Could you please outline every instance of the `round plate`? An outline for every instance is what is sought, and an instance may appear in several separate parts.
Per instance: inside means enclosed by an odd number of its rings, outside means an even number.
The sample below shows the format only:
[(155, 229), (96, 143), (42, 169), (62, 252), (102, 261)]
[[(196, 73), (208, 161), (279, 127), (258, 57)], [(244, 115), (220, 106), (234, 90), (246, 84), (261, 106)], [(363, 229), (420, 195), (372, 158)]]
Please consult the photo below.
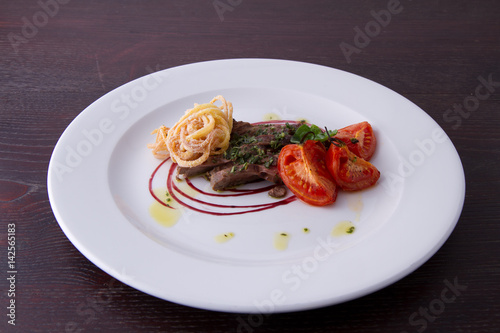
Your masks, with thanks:
[[(163, 299), (193, 307), (230, 312), (267, 313), (302, 310), (334, 304), (362, 296), (389, 285), (413, 271), (431, 257), (445, 241), (455, 226), (462, 210), (465, 192), (464, 173), (458, 154), (444, 131), (422, 110), (400, 95), (374, 82), (352, 74), (322, 66), (291, 61), (260, 59), (234, 59), (197, 63), (159, 71), (128, 83), (103, 96), (83, 111), (64, 131), (53, 152), (48, 171), (48, 192), (53, 211), (63, 231), (82, 254), (110, 275), (134, 288)], [(271, 118), (291, 120), (304, 119), (321, 127), (338, 128), (366, 120), (373, 126), (378, 140), (377, 150), (371, 162), (382, 172), (377, 186), (355, 193), (340, 192), (336, 204), (326, 207), (313, 207), (297, 201), (268, 210), (240, 215), (220, 216), (201, 213), (185, 208), (177, 209), (175, 220), (159, 223), (150, 212), (155, 202), (148, 190), (149, 179), (161, 161), (154, 158), (146, 145), (155, 141), (151, 131), (161, 125), (171, 126), (195, 103), (206, 103), (219, 94), (233, 103), (235, 120), (255, 122)], [(246, 197), (226, 197), (212, 199), (226, 205), (276, 202), (264, 192)], [(155, 191), (164, 191), (168, 168), (165, 164), (156, 174), (153, 184)], [(220, 235), (231, 233), (235, 236), (226, 242), (216, 241)], [(287, 233), (286, 243), (276, 243), (280, 233)], [(209, 188), (205, 180), (197, 178), (198, 186)], [(353, 233), (338, 232), (352, 226)]]

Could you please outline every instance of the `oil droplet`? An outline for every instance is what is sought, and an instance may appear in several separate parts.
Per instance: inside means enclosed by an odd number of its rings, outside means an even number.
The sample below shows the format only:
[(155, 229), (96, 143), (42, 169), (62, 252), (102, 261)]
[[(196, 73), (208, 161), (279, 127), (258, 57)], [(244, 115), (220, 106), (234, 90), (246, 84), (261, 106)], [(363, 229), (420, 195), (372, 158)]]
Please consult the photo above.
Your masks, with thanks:
[(303, 233), (307, 234), (310, 233), (310, 229), (305, 227), (305, 228), (302, 229)]
[(230, 232), (229, 233), (225, 233), (215, 236), (215, 241), (218, 243), (224, 243), (228, 241), (234, 237), (234, 233)]
[(181, 215), (180, 208), (178, 204), (172, 199), (168, 193), (166, 188), (157, 188), (152, 191), (161, 201), (166, 203), (171, 207), (167, 207), (155, 200), (149, 208), (149, 212), (152, 217), (156, 221), (161, 225), (167, 227), (171, 227), (176, 224), (179, 219)]
[(278, 114), (274, 113), (268, 113), (264, 115), (263, 119), (264, 121), (277, 120), (281, 120), (281, 118)]
[(363, 206), (362, 196), (361, 194), (358, 194), (354, 195), (348, 199), (348, 208), (352, 211), (356, 213), (355, 221), (359, 221), (361, 216), (361, 213), (363, 209), (364, 204)]
[(300, 122), (310, 123), (306, 118), (300, 117), (294, 120)]
[(343, 236), (346, 235), (351, 234), (355, 231), (355, 227), (353, 223), (350, 221), (341, 221), (334, 227), (331, 233), (332, 236), (337, 237)]
[(291, 236), (287, 233), (283, 232), (279, 233), (276, 233), (274, 237), (274, 245), (275, 249), (282, 251), (287, 249), (290, 237)]
[(163, 226), (167, 227), (171, 227), (176, 224), (179, 219), (181, 215), (179, 209), (175, 209), (164, 206), (156, 201), (150, 206), (149, 210), (150, 214), (157, 222)]
[(188, 196), (192, 198), (193, 198), (200, 194), (197, 190), (188, 185), (185, 181), (181, 181), (178, 185), (177, 183), (178, 188)]

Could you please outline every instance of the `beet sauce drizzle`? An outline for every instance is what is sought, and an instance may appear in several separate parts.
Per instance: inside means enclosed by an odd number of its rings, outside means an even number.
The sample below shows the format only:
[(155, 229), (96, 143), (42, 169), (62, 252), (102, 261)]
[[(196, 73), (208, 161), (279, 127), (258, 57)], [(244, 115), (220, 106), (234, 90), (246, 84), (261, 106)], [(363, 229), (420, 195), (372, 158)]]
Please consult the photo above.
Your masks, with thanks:
[(170, 160), (170, 157), (168, 157), (157, 166), (151, 175), (148, 183), (149, 191), (153, 198), (158, 202), (164, 206), (175, 209), (164, 202), (156, 196), (153, 190), (153, 184), (152, 186), (153, 180), (154, 178), (159, 169), (169, 160)]
[[(288, 204), (296, 200), (296, 197), (292, 195), (288, 198), (271, 203), (251, 205), (228, 205), (216, 204), (196, 199), (179, 189), (175, 182), (175, 178), (174, 173), (177, 167), (177, 164), (173, 163), (170, 167), (167, 179), (167, 188), (171, 197), (183, 206), (195, 211), (206, 214), (214, 215), (218, 216), (237, 215), (261, 211)], [(209, 193), (199, 189), (188, 179), (186, 179), (187, 184), (194, 190), (201, 194), (210, 196), (225, 197), (251, 195), (264, 192), (270, 190), (274, 185), (253, 189), (232, 189), (230, 194)], [(180, 197), (175, 194), (177, 193), (192, 201), (202, 204), (218, 208), (237, 209), (245, 209), (237, 212), (214, 212), (194, 207), (182, 201)], [(170, 158), (167, 158), (158, 165), (150, 176), (149, 183), (149, 191), (153, 198), (162, 205), (172, 209), (175, 209), (156, 196), (153, 190), (153, 181), (158, 171)]]
[(209, 196), (224, 197), (228, 197), (243, 196), (251, 194), (259, 193), (263, 192), (268, 191), (274, 187), (274, 185), (272, 185), (256, 189), (228, 189), (224, 191), (229, 192), (234, 192), (229, 194), (225, 193), (212, 193), (206, 192), (198, 188), (193, 184), (189, 178), (184, 179), (190, 187), (201, 194), (203, 194)]

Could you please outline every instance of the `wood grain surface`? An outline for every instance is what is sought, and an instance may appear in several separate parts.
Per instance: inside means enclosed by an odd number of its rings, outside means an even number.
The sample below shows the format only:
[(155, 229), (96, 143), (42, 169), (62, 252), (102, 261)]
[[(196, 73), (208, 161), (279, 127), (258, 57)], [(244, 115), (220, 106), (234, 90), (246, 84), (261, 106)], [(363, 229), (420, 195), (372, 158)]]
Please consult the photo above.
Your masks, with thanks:
[[(0, 307), (0, 332), (371, 332), (500, 332), (500, 326), (500, 217), (500, 135), (500, 2), (493, 0), (399, 0), (315, 0), (173, 0), (169, 1), (18, 0), (0, 2)], [(154, 298), (117, 281), (87, 260), (67, 239), (54, 218), (47, 195), (47, 169), (52, 150), (65, 128), (88, 105), (111, 90), (150, 72), (205, 60), (255, 57), (298, 60), (337, 68), (368, 78), (396, 91), (422, 108), (446, 131), (459, 152), (466, 175), (466, 200), (458, 225), (443, 247), (427, 262), (413, 273), (387, 288), (353, 301), (310, 311), (268, 315), (230, 314), (195, 309)], [(15, 326), (9, 323), (10, 284), (8, 270), (8, 224), (14, 224), (16, 241)], [(461, 286), (450, 303), (438, 302), (449, 283)], [(364, 31), (367, 38), (361, 38), (358, 31)]]

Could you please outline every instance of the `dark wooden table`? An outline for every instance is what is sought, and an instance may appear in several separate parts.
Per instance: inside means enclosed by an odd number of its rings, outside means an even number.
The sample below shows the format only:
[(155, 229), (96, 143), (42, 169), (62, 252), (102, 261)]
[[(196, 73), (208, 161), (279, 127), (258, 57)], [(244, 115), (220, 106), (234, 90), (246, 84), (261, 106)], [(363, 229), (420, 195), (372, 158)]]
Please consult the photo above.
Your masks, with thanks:
[[(0, 221), (0, 284), (1, 332), (161, 332), (500, 332), (500, 310), (500, 217), (500, 148), (500, 2), (493, 0), (398, 1), (306, 0), (273, 1), (255, 0), (178, 0), (172, 1), (19, 0), (0, 2)], [(49, 204), (46, 182), (48, 162), (55, 144), (65, 128), (80, 112), (99, 97), (131, 80), (161, 69), (207, 60), (242, 57), (290, 59), (324, 65), (361, 75), (395, 90), (425, 110), (449, 135), (461, 156), (467, 183), (465, 205), (457, 227), (442, 248), (426, 263), (413, 273), (385, 289), (346, 303), (298, 313), (275, 314), (264, 317), (206, 311), (170, 303), (145, 294), (115, 280), (88, 261), (67, 239), (55, 219)], [(15, 228), (16, 267), (15, 284), (8, 273), (8, 228)], [(442, 292), (450, 283), (456, 285), (455, 296), (443, 303)], [(15, 299), (15, 326), (8, 323), (9, 305)], [(16, 296), (8, 294), (13, 285)]]

